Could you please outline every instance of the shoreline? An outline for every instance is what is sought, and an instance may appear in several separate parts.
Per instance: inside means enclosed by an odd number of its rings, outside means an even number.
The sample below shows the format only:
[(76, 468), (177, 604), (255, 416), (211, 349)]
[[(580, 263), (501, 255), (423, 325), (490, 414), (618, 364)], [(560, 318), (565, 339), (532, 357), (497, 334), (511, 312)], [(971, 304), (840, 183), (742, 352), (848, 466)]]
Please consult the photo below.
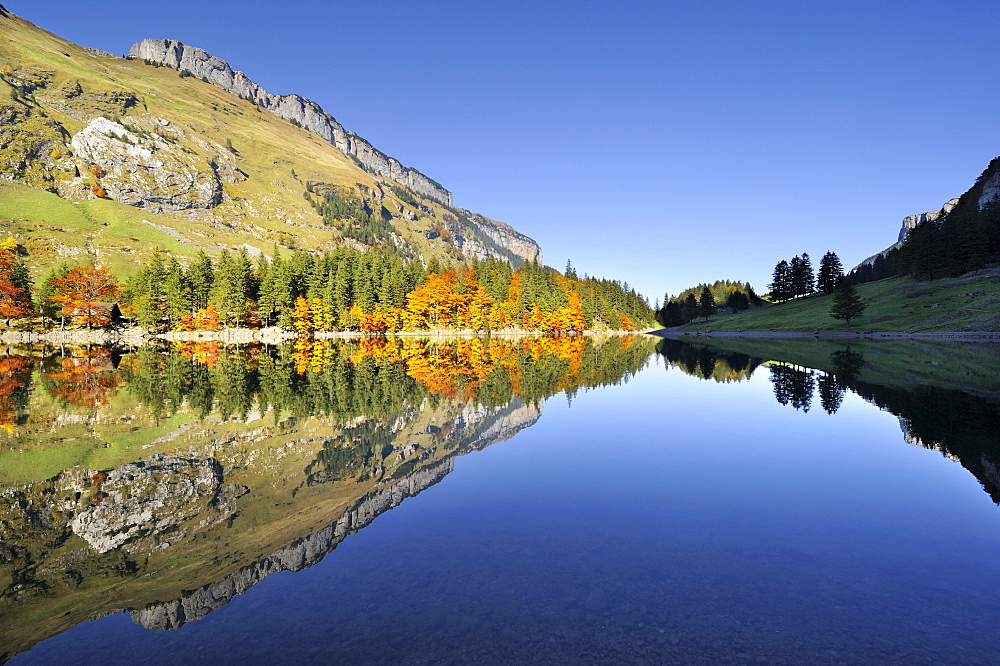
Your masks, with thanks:
[(957, 331), (923, 332), (859, 331), (831, 331), (809, 332), (775, 331), (745, 331), (741, 332), (711, 331), (706, 332), (682, 331), (675, 329), (661, 329), (649, 332), (650, 335), (667, 338), (690, 337), (733, 337), (756, 338), (806, 338), (822, 340), (933, 340), (965, 342), (981, 342), (1000, 341), (1000, 331)]
[[(174, 342), (221, 342), (225, 344), (245, 344), (250, 343), (281, 344), (302, 338), (317, 340), (340, 340), (405, 337), (417, 338), (528, 337), (543, 337), (551, 334), (534, 331), (520, 331), (507, 329), (498, 331), (478, 332), (467, 330), (402, 331), (389, 335), (373, 335), (352, 331), (321, 331), (303, 335), (275, 327), (264, 329), (228, 328), (217, 331), (173, 331), (161, 333), (153, 333), (136, 327), (114, 330), (91, 329), (55, 330), (42, 333), (31, 331), (6, 331), (0, 334), (0, 344), (24, 344), (78, 345), (84, 344), (138, 347), (159, 341)], [(652, 331), (596, 331), (590, 330), (572, 334), (589, 337), (641, 335)]]

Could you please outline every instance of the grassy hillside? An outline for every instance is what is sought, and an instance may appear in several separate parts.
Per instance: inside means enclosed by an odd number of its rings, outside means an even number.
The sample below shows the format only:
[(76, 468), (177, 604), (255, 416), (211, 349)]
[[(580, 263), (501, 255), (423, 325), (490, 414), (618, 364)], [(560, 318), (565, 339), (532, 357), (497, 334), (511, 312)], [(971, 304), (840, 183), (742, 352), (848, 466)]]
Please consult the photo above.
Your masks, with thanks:
[[(916, 281), (906, 278), (894, 278), (858, 285), (857, 290), (867, 307), (864, 315), (851, 323), (854, 331), (914, 332), (973, 331), (1000, 331), (1000, 265), (994, 264), (983, 270), (958, 277), (931, 281)], [(844, 323), (828, 316), (833, 296), (819, 294), (797, 300), (768, 306), (735, 314), (717, 315), (680, 328), (686, 332), (748, 332), (757, 331), (822, 332), (847, 330)]]
[[(441, 234), (455, 213), (368, 172), (318, 136), (199, 79), (181, 76), (177, 70), (109, 56), (72, 44), (13, 15), (0, 11), (0, 178), (0, 235), (11, 235), (29, 250), (32, 269), (36, 275), (60, 260), (100, 261), (126, 276), (147, 260), (152, 245), (185, 256), (243, 246), (269, 253), (274, 245), (322, 250), (341, 244), (358, 245), (329, 219), (324, 220), (305, 197), (308, 182), (339, 190), (393, 228), (392, 243), (408, 255), (462, 260), (454, 234)], [(184, 189), (187, 174), (212, 183), (220, 190), (210, 204), (184, 210), (156, 205), (126, 205), (116, 193), (179, 172), (176, 196), (181, 203), (194, 195)], [(97, 137), (116, 151), (106, 176), (92, 174), (93, 156), (81, 156), (71, 139), (101, 117), (122, 128)], [(119, 158), (129, 151), (147, 151), (146, 160), (167, 160), (157, 174), (142, 173), (142, 167)], [(96, 198), (94, 187), (105, 187), (110, 198)]]

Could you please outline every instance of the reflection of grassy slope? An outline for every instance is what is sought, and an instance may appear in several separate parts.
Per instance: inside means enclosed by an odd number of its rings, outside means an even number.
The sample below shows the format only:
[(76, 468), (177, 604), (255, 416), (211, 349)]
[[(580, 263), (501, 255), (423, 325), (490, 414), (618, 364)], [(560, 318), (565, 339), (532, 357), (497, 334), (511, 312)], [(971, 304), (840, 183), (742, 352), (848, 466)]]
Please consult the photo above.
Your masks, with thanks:
[[(18, 73), (39, 72), (49, 80), (16, 103), (9, 85), (0, 84), (0, 104), (21, 110), (28, 108), (34, 115), (25, 122), (53, 121), (73, 135), (86, 125), (78, 117), (92, 118), (105, 114), (123, 119), (144, 114), (168, 120), (188, 135), (177, 144), (191, 151), (192, 160), (205, 160), (194, 137), (222, 145), (229, 139), (236, 151), (236, 165), (249, 177), (243, 182), (223, 186), (230, 199), (214, 209), (193, 214), (156, 214), (112, 201), (99, 201), (81, 193), (79, 202), (66, 201), (53, 194), (0, 180), (0, 232), (14, 234), (31, 252), (32, 268), (39, 272), (68, 253), (72, 258), (85, 259), (84, 247), (126, 276), (147, 259), (150, 243), (185, 255), (248, 243), (268, 252), (275, 241), (303, 248), (327, 248), (338, 242), (339, 234), (326, 227), (303, 196), (306, 181), (323, 182), (353, 188), (357, 182), (373, 189), (378, 178), (357, 167), (350, 159), (321, 138), (197, 78), (180, 78), (176, 69), (149, 66), (140, 61), (100, 57), (24, 21), (0, 16), (0, 61)], [(451, 246), (424, 238), (434, 221), (422, 215), (415, 221), (393, 220), (399, 232), (421, 252), (444, 256)], [(31, 157), (35, 176), (24, 180), (36, 186), (52, 186), (37, 180), (45, 172), (64, 183), (72, 177), (72, 170), (50, 169)], [(128, 109), (105, 101), (108, 95), (134, 96), (137, 102)], [(24, 156), (13, 149), (0, 148), (0, 161), (17, 162)], [(444, 209), (429, 201), (422, 202), (440, 216)], [(169, 227), (174, 233), (157, 230), (142, 220)], [(387, 201), (404, 206), (386, 187)], [(72, 93), (76, 82), (82, 87), (83, 95)], [(67, 103), (75, 107), (72, 113), (65, 111)]]
[[(180, 598), (185, 590), (193, 590), (219, 580), (325, 527), (367, 494), (388, 484), (400, 468), (416, 471), (455, 455), (476, 442), (473, 429), (455, 431), (461, 445), (457, 448), (445, 438), (456, 426), (457, 409), (447, 402), (439, 408), (408, 412), (405, 424), (395, 421), (393, 436), (395, 451), (375, 456), (362, 467), (349, 470), (343, 481), (306, 485), (305, 471), (327, 445), (339, 438), (346, 447), (363, 431), (326, 418), (286, 419), (276, 424), (271, 412), (249, 423), (187, 417), (192, 427), (168, 443), (145, 449), (151, 436), (143, 436), (119, 451), (113, 443), (107, 454), (119, 464), (143, 459), (156, 452), (215, 458), (225, 470), (225, 482), (245, 485), (250, 491), (237, 502), (239, 513), (230, 523), (206, 527), (164, 549), (129, 556), (136, 571), (124, 572), (121, 550), (100, 555), (91, 551), (79, 537), (72, 535), (63, 543), (45, 545), (45, 531), (41, 529), (37, 541), (17, 544), (38, 551), (37, 568), (48, 572), (46, 593), (28, 603), (0, 607), (0, 655), (29, 648), (35, 642), (65, 630), (97, 614)], [(0, 590), (9, 589), (16, 573), (0, 565)], [(82, 468), (87, 469), (103, 455), (94, 448)], [(81, 577), (60, 574), (65, 569), (82, 573)], [(34, 478), (45, 479), (41, 469)]]
[(965, 391), (969, 393), (995, 399), (1000, 397), (1000, 344), (968, 343), (916, 340), (857, 340), (845, 341), (792, 338), (714, 338), (699, 338), (696, 342), (718, 350), (736, 351), (763, 359), (780, 361), (828, 371), (834, 371), (831, 354), (846, 349), (864, 355), (865, 367), (857, 374), (859, 380), (889, 387), (911, 389), (915, 386), (931, 386)]
[[(932, 332), (937, 331), (1000, 331), (1000, 265), (994, 265), (976, 274), (927, 282), (918, 282), (902, 278), (892, 278), (858, 286), (858, 291), (867, 306), (866, 314), (851, 323), (854, 331)], [(717, 315), (708, 320), (682, 327), (684, 331), (835, 331), (846, 330), (844, 323), (828, 316), (833, 296), (817, 295), (803, 299), (751, 310), (736, 314)]]

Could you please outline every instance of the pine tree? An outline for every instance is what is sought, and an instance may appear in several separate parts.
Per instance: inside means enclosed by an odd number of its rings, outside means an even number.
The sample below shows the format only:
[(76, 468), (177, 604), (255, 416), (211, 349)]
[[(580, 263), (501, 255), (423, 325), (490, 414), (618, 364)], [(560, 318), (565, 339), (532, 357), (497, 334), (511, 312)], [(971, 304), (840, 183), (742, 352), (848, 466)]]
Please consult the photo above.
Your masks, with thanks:
[(717, 310), (714, 298), (711, 292), (706, 285), (702, 290), (699, 299), (698, 314), (706, 319), (715, 314)]
[(178, 321), (184, 316), (190, 314), (192, 307), (191, 288), (183, 271), (175, 257), (171, 257), (169, 264), (166, 269), (163, 285), (163, 292), (166, 317), (171, 324)]
[(699, 311), (698, 302), (692, 290), (687, 296), (683, 304), (683, 317), (685, 324), (693, 321), (697, 318)]
[(186, 278), (191, 287), (192, 305), (193, 309), (202, 309), (208, 306), (210, 293), (214, 284), (215, 271), (212, 260), (206, 252), (200, 251), (198, 255), (198, 260), (188, 268)]
[(852, 284), (845, 280), (840, 285), (834, 293), (833, 298), (833, 302), (829, 313), (832, 318), (845, 320), (848, 328), (851, 328), (851, 320), (861, 316), (864, 312), (866, 307)]
[(804, 253), (800, 256), (795, 256), (790, 263), (791, 297), (797, 297), (809, 295), (815, 290), (814, 285), (814, 278), (810, 259), (808, 253)]
[(822, 258), (817, 278), (817, 285), (819, 290), (829, 294), (835, 291), (840, 282), (844, 277), (843, 269), (838, 256), (833, 251), (827, 251)]
[(771, 300), (780, 302), (788, 299), (792, 296), (791, 271), (791, 267), (787, 261), (781, 260), (775, 267), (772, 277), (772, 281), (769, 287)]
[(129, 295), (135, 309), (136, 322), (141, 326), (151, 328), (158, 326), (165, 315), (165, 302), (163, 288), (166, 271), (161, 253), (155, 250), (148, 266), (138, 272), (133, 279), (129, 287)]

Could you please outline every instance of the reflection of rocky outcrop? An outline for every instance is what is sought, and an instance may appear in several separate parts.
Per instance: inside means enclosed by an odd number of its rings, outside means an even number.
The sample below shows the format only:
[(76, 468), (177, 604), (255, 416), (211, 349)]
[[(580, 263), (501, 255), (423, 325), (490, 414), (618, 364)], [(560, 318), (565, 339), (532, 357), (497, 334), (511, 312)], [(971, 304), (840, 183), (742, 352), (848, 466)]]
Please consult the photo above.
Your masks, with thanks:
[(453, 469), (453, 460), (449, 458), (437, 464), (426, 467), (400, 481), (366, 496), (336, 520), (318, 532), (303, 539), (218, 582), (202, 588), (178, 600), (155, 605), (130, 613), (135, 622), (149, 629), (173, 629), (202, 618), (211, 612), (225, 605), (235, 596), (243, 593), (272, 573), (280, 571), (298, 571), (318, 563), (345, 538), (371, 523), (376, 517), (400, 504), (405, 498), (413, 496), (438, 482)]
[[(334, 521), (319, 531), (219, 581), (201, 588), (177, 600), (151, 605), (131, 613), (135, 622), (149, 629), (173, 629), (202, 618), (225, 605), (235, 596), (243, 593), (272, 573), (280, 571), (298, 571), (318, 563), (348, 536), (368, 525), (378, 516), (440, 481), (453, 470), (454, 456), (484, 448), (494, 443), (508, 439), (521, 430), (534, 424), (541, 415), (541, 408), (515, 399), (510, 405), (501, 409), (467, 405), (448, 423), (448, 433), (436, 426), (428, 427), (432, 434), (441, 435), (439, 442), (442, 448), (454, 450), (454, 454), (410, 471), (412, 464), (403, 463), (399, 469), (407, 470), (407, 475), (399, 480), (391, 480), (359, 500)], [(392, 450), (404, 452), (416, 463), (426, 459), (431, 452), (401, 443), (386, 448), (387, 455)]]
[(235, 512), (235, 500), (246, 490), (241, 486), (224, 483), (222, 468), (215, 460), (154, 456), (151, 460), (124, 465), (103, 475), (89, 506), (77, 513), (70, 524), (73, 531), (101, 554), (123, 545), (128, 552), (151, 552), (169, 547), (174, 542), (184, 539), (189, 533), (226, 520)]
[(415, 169), (403, 166), (399, 161), (384, 154), (364, 139), (347, 130), (331, 115), (314, 102), (296, 95), (273, 95), (251, 80), (242, 72), (233, 70), (228, 63), (202, 49), (186, 45), (175, 40), (146, 39), (130, 48), (129, 56), (188, 71), (197, 77), (201, 77), (227, 91), (249, 100), (280, 117), (290, 120), (317, 134), (367, 169), (404, 185), (419, 194), (439, 201), (447, 205), (452, 205), (452, 194), (439, 184)]

